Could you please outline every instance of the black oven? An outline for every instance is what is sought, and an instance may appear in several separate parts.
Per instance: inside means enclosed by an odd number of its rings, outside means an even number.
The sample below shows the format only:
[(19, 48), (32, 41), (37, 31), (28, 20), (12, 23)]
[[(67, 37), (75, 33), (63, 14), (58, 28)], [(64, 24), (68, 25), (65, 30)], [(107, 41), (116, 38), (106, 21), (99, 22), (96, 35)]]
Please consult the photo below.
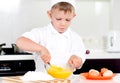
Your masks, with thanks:
[(26, 73), (28, 71), (34, 71), (35, 69), (35, 65), (34, 60), (6, 60), (4, 61), (0, 61), (0, 76), (13, 76), (22, 75)]

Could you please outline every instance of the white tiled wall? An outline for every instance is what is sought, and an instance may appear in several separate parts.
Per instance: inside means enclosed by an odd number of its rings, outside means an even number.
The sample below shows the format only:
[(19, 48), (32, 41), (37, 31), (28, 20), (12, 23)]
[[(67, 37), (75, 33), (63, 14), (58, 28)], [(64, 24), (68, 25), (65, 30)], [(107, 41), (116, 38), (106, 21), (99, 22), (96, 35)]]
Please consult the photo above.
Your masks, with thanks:
[[(16, 38), (17, 38), (23, 33), (30, 30), (35, 27), (43, 26), (49, 23), (49, 19), (46, 12), (49, 6), (49, 0), (0, 0), (0, 43), (6, 42), (8, 45), (15, 42)], [(113, 25), (115, 26), (116, 24), (114, 23), (117, 23), (110, 20), (113, 19), (111, 15), (111, 11), (112, 7), (111, 2), (114, 2), (111, 0), (77, 0), (77, 7), (76, 11), (77, 15), (73, 21), (72, 26), (72, 28), (82, 36), (84, 41), (87, 48), (92, 48), (103, 49), (104, 45), (104, 38), (103, 38), (107, 33), (109, 30), (113, 29)], [(116, 19), (119, 14), (115, 17)], [(120, 25), (116, 25), (119, 27)], [(120, 0), (115, 0), (118, 1)], [(113, 23), (115, 24), (110, 24)], [(115, 11), (117, 11), (116, 9)], [(117, 9), (117, 6), (116, 7)]]

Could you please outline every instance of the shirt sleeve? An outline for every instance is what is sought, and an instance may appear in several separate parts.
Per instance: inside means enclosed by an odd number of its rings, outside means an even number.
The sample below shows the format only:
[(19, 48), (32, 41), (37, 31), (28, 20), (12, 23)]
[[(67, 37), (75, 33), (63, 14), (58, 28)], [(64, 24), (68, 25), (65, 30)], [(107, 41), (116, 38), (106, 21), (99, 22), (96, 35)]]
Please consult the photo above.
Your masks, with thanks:
[[(76, 35), (72, 35), (74, 36), (72, 40), (72, 46), (71, 55), (76, 55), (80, 57), (81, 57), (82, 61), (82, 63), (84, 63), (86, 59), (86, 50), (83, 42), (81, 37), (79, 35), (75, 34)], [(80, 66), (79, 68), (81, 68)]]
[(23, 34), (21, 35), (23, 36), (30, 39), (35, 42), (38, 43), (40, 42), (41, 38), (41, 33), (39, 29), (40, 28), (36, 28), (34, 29), (30, 30), (32, 31), (26, 32)]

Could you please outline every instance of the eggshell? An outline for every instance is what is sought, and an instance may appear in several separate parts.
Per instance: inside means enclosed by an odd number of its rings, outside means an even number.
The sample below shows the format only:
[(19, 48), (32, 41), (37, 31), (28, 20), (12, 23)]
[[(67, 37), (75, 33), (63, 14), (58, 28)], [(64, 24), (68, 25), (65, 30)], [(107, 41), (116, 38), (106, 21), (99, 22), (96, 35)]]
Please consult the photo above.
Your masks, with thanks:
[(95, 77), (100, 75), (99, 71), (98, 71), (94, 69), (90, 69), (88, 73), (90, 77)]
[(103, 73), (103, 77), (109, 77), (113, 76), (113, 72), (111, 70), (107, 70)]
[(101, 72), (100, 70), (101, 74), (102, 74), (109, 69), (105, 68), (101, 68)]

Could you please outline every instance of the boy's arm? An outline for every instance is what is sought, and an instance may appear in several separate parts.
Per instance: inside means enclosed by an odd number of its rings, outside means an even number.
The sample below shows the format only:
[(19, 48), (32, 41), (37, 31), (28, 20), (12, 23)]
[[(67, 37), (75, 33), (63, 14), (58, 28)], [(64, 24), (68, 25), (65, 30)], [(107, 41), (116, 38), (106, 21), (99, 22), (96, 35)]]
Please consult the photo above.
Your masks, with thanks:
[(32, 52), (39, 52), (42, 48), (42, 46), (36, 43), (28, 38), (24, 37), (21, 37), (17, 39), (16, 44), (20, 49)]
[(51, 57), (49, 51), (47, 50), (48, 49), (43, 46), (35, 42), (28, 38), (24, 37), (21, 37), (17, 39), (16, 44), (20, 49), (31, 52), (36, 52), (40, 54), (40, 56), (45, 63), (51, 62), (50, 61)]

